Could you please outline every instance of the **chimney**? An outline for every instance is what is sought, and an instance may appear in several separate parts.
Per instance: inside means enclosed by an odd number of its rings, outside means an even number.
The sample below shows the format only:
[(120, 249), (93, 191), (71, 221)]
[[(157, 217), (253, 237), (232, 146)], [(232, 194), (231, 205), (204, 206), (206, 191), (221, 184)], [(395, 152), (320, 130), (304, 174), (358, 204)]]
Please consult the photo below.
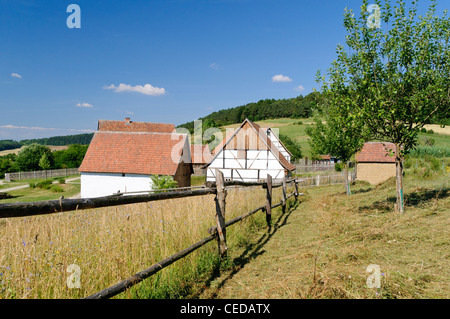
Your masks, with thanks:
[(125, 123), (128, 124), (132, 123), (131, 122), (130, 118), (128, 117), (125, 118)]

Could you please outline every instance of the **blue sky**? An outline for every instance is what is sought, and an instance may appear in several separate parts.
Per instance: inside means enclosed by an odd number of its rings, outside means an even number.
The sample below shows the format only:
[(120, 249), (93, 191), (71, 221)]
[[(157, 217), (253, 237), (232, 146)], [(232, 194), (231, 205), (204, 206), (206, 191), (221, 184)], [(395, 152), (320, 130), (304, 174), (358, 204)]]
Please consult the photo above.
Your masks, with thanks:
[[(315, 76), (318, 69), (326, 70), (335, 57), (336, 45), (345, 41), (345, 31), (342, 25), (344, 8), (348, 7), (358, 12), (363, 0), (330, 0), (314, 1), (292, 0), (149, 0), (145, 1), (47, 0), (0, 0), (0, 139), (24, 139), (84, 133), (96, 130), (98, 119), (122, 120), (126, 117), (139, 121), (182, 124), (221, 109), (233, 107), (268, 98), (289, 98), (310, 93), (316, 85)], [(66, 21), (70, 14), (65, 11), (71, 3), (79, 5), (81, 12), (81, 28), (68, 29)]]

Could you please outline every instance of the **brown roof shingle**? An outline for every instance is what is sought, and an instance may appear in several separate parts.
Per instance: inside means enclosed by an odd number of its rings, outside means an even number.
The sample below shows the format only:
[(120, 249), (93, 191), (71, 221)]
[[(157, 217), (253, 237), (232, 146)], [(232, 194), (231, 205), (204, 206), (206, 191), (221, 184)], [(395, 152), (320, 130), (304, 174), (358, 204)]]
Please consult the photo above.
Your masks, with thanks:
[[(180, 145), (185, 145), (181, 141), (187, 140), (187, 135), (183, 134), (151, 133), (139, 132), (96, 132), (94, 135), (84, 159), (79, 169), (80, 172), (115, 173), (141, 174), (148, 175), (154, 174), (165, 175), (174, 175), (181, 160), (182, 148)], [(173, 160), (172, 158), (172, 149), (175, 149)]]
[(391, 154), (395, 154), (395, 144), (387, 142), (368, 142), (364, 144), (362, 149), (356, 156), (356, 161), (361, 163), (365, 162), (380, 163), (395, 163), (395, 156), (389, 156), (389, 150), (392, 150)]
[(152, 132), (167, 133), (171, 133), (175, 131), (175, 125), (173, 124), (160, 123), (138, 122), (131, 121), (128, 117), (123, 121), (101, 120), (98, 121), (98, 131), (104, 131), (127, 132)]

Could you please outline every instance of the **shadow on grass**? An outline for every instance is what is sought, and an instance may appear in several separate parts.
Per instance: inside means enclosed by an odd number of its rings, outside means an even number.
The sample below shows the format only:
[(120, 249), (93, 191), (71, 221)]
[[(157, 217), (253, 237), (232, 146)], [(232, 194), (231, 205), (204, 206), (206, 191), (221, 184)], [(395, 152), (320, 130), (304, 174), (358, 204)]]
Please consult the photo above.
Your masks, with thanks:
[(293, 206), (292, 206), (279, 216), (275, 222), (271, 226), (256, 242), (251, 242), (247, 243), (243, 252), (237, 257), (232, 260), (228, 260), (228, 266), (224, 269), (229, 272), (230, 266), (232, 270), (215, 288), (211, 288), (211, 283), (216, 279), (220, 277), (222, 268), (220, 263), (217, 264), (213, 270), (210, 277), (205, 282), (202, 289), (190, 298), (197, 298), (207, 289), (214, 289), (213, 293), (209, 295), (209, 298), (216, 298), (221, 288), (225, 285), (227, 281), (231, 279), (247, 264), (253, 259), (261, 255), (265, 252), (264, 247), (279, 229), (287, 224), (287, 221), (292, 212), (297, 208), (300, 202), (295, 202)]
[(2, 200), (19, 198), (19, 197), (23, 197), (25, 195), (13, 195), (7, 194), (3, 196), (1, 194), (0, 197), (0, 205), (2, 202)]
[[(418, 190), (420, 191), (405, 194), (405, 206), (410, 207), (416, 207), (426, 203), (434, 199), (434, 200), (443, 199), (450, 196), (450, 188), (442, 188), (438, 190), (424, 189)], [(374, 202), (373, 204), (359, 207), (360, 212), (368, 211), (377, 210), (382, 213), (393, 211), (394, 204), (396, 203), (396, 196), (391, 196), (385, 200), (381, 201)]]

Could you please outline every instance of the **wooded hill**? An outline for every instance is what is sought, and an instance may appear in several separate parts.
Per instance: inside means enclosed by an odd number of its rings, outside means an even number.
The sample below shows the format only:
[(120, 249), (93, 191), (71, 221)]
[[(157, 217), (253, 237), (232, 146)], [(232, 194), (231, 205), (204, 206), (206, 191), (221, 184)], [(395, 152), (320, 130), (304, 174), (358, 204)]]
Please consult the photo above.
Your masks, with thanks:
[(46, 138), (34, 139), (28, 139), (19, 141), (9, 140), (0, 140), (0, 151), (7, 150), (16, 149), (21, 147), (25, 145), (38, 144), (43, 145), (64, 146), (76, 144), (83, 145), (89, 145), (94, 133), (88, 133), (86, 134), (82, 134), (63, 136), (58, 136)]
[[(203, 121), (203, 129), (210, 127), (218, 127), (237, 123), (241, 123), (247, 118), (252, 121), (259, 121), (268, 119), (283, 118), (306, 118), (310, 117), (316, 104), (314, 98), (318, 93), (313, 92), (305, 96), (301, 95), (295, 98), (285, 99), (267, 99), (258, 101), (258, 102), (221, 110), (210, 114), (204, 117), (198, 119)], [(193, 121), (177, 126), (188, 129), (192, 134), (194, 131), (194, 121)]]

